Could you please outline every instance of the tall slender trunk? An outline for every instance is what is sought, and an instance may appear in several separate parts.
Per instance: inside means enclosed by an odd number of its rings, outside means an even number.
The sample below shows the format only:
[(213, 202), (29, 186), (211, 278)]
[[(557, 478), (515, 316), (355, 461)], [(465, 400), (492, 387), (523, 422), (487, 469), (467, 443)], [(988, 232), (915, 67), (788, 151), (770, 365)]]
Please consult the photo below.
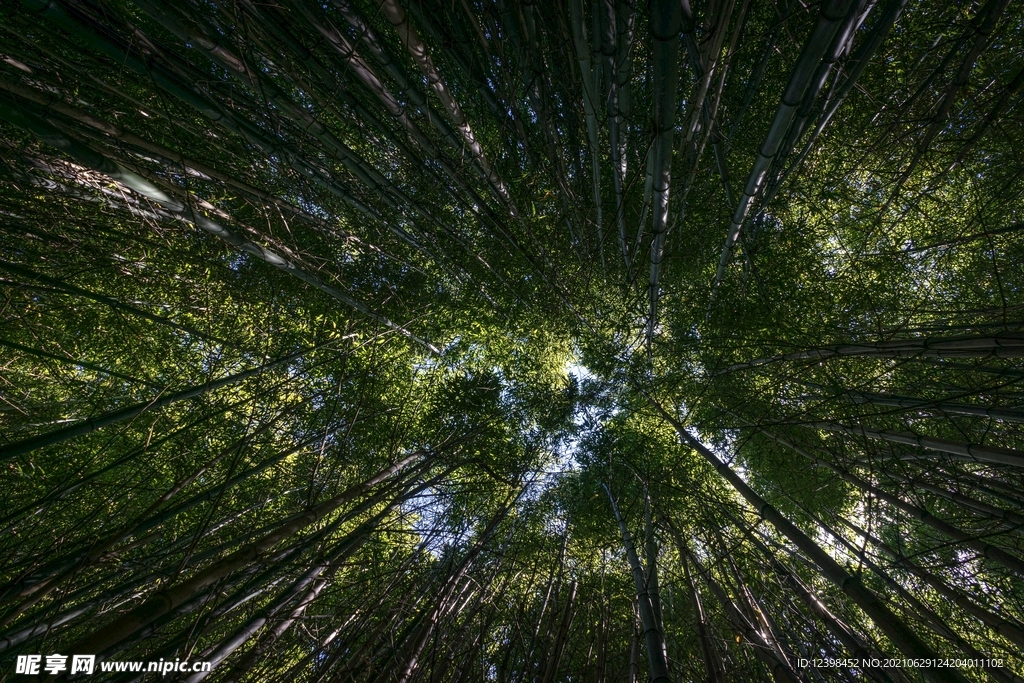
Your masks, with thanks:
[[(820, 567), (824, 576), (832, 582), (868, 615), (875, 624), (908, 658), (937, 659), (936, 653), (873, 592), (861, 583), (860, 579), (846, 570), (814, 541), (760, 496), (711, 450), (694, 437), (670, 414), (657, 402), (648, 397), (649, 402), (676, 431), (680, 438), (707, 461), (762, 517)], [(926, 668), (921, 671), (922, 675), (932, 683), (965, 682), (963, 676), (954, 670)]]
[(662, 262), (667, 234), (673, 157), (673, 138), (676, 115), (680, 34), (682, 27), (682, 12), (679, 0), (653, 0), (651, 10), (650, 30), (653, 41), (652, 67), (653, 113), (655, 136), (652, 149), (653, 193), (653, 220), (650, 253), (649, 305), (646, 335), (649, 354), (656, 329)]
[[(213, 651), (204, 655), (202, 659), (211, 663), (211, 671), (197, 673), (185, 679), (185, 683), (199, 683), (211, 673), (212, 669), (251, 639), (293, 601), (298, 604), (290, 615), (275, 626), (274, 631), (278, 637), (286, 630), (325, 586), (327, 581), (320, 577), (358, 551), (369, 539), (378, 526), (399, 504), (426, 486), (422, 486), (399, 494), (383, 509), (343, 538), (332, 552), (318, 561), (267, 607), (239, 628)], [(251, 664), (260, 650), (255, 646), (235, 669), (243, 668), (245, 664)]]
[(786, 134), (796, 115), (813, 77), (835, 36), (849, 12), (853, 0), (832, 0), (822, 3), (818, 20), (809, 36), (793, 69), (768, 132), (762, 143), (738, 205), (733, 214), (713, 285), (713, 290), (717, 290), (723, 280), (734, 247), (739, 239), (741, 230), (756, 197), (762, 190), (772, 161), (780, 151)]
[(927, 359), (964, 357), (971, 358), (1018, 358), (1024, 356), (1024, 334), (1017, 332), (1006, 332), (994, 335), (972, 335), (952, 337), (924, 337), (901, 340), (855, 343), (826, 346), (762, 358), (728, 366), (715, 374), (721, 374), (781, 361), (809, 359), (825, 359), (838, 357), (911, 358)]
[(276, 529), (176, 585), (158, 591), (147, 598), (143, 603), (70, 646), (71, 650), (77, 652), (100, 652), (126, 638), (188, 599), (201, 590), (235, 571), (256, 561), (275, 545), (333, 512), (346, 503), (364, 494), (377, 484), (387, 479), (422, 457), (421, 453), (416, 453), (382, 470), (365, 481), (351, 486), (341, 493), (305, 512), (289, 518)]
[(1024, 624), (986, 609), (962, 592), (951, 586), (946, 581), (918, 565), (891, 546), (854, 523), (844, 519), (843, 523), (856, 533), (865, 538), (894, 560), (898, 568), (905, 570), (916, 576), (930, 586), (945, 599), (956, 605), (997, 633), (1013, 643), (1024, 651)]
[(489, 162), (461, 107), (436, 67), (416, 29), (410, 23), (404, 10), (396, 0), (385, 0), (380, 4), (382, 9), (419, 69), (451, 118), (462, 138), (473, 160), (499, 199), (513, 217), (518, 217), (518, 212), (504, 182)]
[(917, 446), (927, 450), (931, 450), (958, 456), (965, 459), (980, 462), (1012, 465), (1016, 467), (1024, 467), (1024, 451), (996, 446), (987, 446), (941, 438), (920, 435), (910, 432), (899, 432), (888, 430), (872, 430), (861, 426), (851, 427), (829, 422), (815, 422), (803, 426), (812, 429), (819, 429), (859, 436), (896, 443)]
[(690, 599), (696, 622), (697, 630), (708, 683), (723, 683), (726, 679), (726, 673), (723, 661), (715, 647), (707, 627), (707, 621), (697, 588), (692, 576), (690, 569), (688, 548), (675, 526), (670, 524), (669, 528), (680, 550), (680, 558), (683, 566), (685, 583)]
[(889, 406), (905, 408), (912, 410), (935, 411), (992, 418), (1000, 421), (1018, 423), (1024, 423), (1024, 411), (1015, 409), (993, 408), (981, 405), (976, 405), (940, 400), (932, 400), (910, 397), (858, 391), (845, 391), (841, 397), (856, 403), (869, 403), (875, 405)]
[(690, 561), (722, 607), (737, 633), (753, 646), (754, 653), (768, 668), (775, 680), (780, 683), (799, 683), (799, 677), (785, 658), (781, 658), (778, 649), (773, 646), (726, 593), (722, 586), (715, 580), (708, 569), (704, 567), (692, 552), (684, 548), (680, 548), (680, 552), (688, 552)]
[(571, 581), (569, 588), (569, 593), (565, 600), (565, 604), (553, 645), (552, 651), (540, 683), (551, 683), (555, 680), (572, 623), (576, 608), (575, 603), (578, 586), (577, 581)]
[[(154, 314), (113, 297), (98, 293), (60, 278), (52, 277), (35, 271), (22, 265), (4, 260), (0, 260), (0, 269), (20, 276), (67, 294), (84, 298), (104, 305), (113, 310), (140, 318), (226, 347), (239, 349), (238, 345), (188, 325), (183, 324), (164, 316)], [(48, 132), (44, 126), (50, 126), (44, 122), (34, 122), (30, 129), (35, 133), (37, 128), (52, 135), (55, 130)], [(3, 107), (8, 104), (0, 100), (0, 116), (4, 115)], [(60, 141), (51, 136), (46, 142), (56, 143)], [(19, 120), (28, 119), (23, 112)], [(3, 345), (11, 345), (5, 341)], [(23, 351), (27, 347), (20, 347)], [(148, 381), (143, 383), (152, 385)]]
[(23, 106), (18, 106), (0, 94), (0, 117), (70, 155), (79, 163), (108, 176), (156, 203), (163, 209), (213, 235), (235, 248), (253, 256), (301, 280), (427, 349), (432, 353), (440, 355), (440, 349), (384, 316), (340, 289), (326, 283), (318, 276), (297, 265), (289, 258), (242, 237), (195, 210), (190, 203), (176, 200), (138, 174), (113, 161), (95, 150), (71, 138)]
[(456, 569), (452, 572), (434, 603), (424, 615), (425, 621), (419, 628), (409, 654), (401, 668), (397, 683), (407, 683), (419, 665), (419, 659), (440, 620), (450, 611), (453, 605), (452, 598), (470, 566), (489, 541), (493, 534), (512, 508), (513, 501), (505, 505), (494, 515)]
[[(984, 654), (953, 629), (945, 618), (941, 616), (906, 589), (901, 583), (897, 581), (884, 569), (867, 557), (862, 548), (851, 543), (819, 519), (815, 520), (821, 525), (822, 529), (836, 539), (853, 554), (873, 573), (877, 576), (911, 607), (911, 612), (916, 612), (918, 617), (924, 621), (933, 632), (952, 643), (969, 658), (985, 658)], [(1017, 678), (1013, 673), (1008, 674), (1001, 669), (993, 669), (988, 675), (1003, 683), (1008, 683)]]
[(568, 0), (570, 15), (570, 25), (573, 43), (581, 75), (585, 124), (589, 146), (591, 169), (591, 187), (596, 214), (595, 221), (602, 270), (606, 269), (604, 251), (603, 215), (600, 184), (599, 142), (597, 124), (597, 102), (598, 84), (597, 71), (591, 57), (592, 51), (586, 35), (583, 0)]
[(982, 556), (989, 559), (1018, 574), (1024, 574), (1024, 559), (986, 542), (974, 534), (969, 533), (935, 517), (921, 507), (909, 503), (896, 496), (885, 491), (829, 461), (818, 458), (781, 437), (764, 432), (768, 436), (808, 459), (816, 465), (826, 468), (862, 490), (869, 493), (927, 525), (951, 539), (976, 551)]
[[(631, 536), (608, 487), (604, 486), (612, 507), (615, 518), (620, 530), (623, 544), (632, 573), (637, 594), (637, 602), (643, 628), (643, 633), (652, 683), (666, 683), (670, 681), (667, 653), (663, 624), (660, 619), (660, 610), (656, 609), (651, 590), (652, 584), (638, 556)], [(652, 573), (656, 571), (656, 567), (649, 567), (648, 571)]]
[[(110, 548), (128, 537), (145, 533), (182, 513), (216, 497), (222, 492), (259, 473), (315, 442), (317, 437), (280, 452), (246, 471), (228, 480), (219, 486), (213, 485), (171, 509), (145, 517), (145, 513), (137, 520), (119, 529), (98, 542), (33, 570), (31, 574), (22, 578), (5, 588), (4, 601), (9, 600), (13, 597), (33, 596), (31, 601), (16, 608), (14, 612), (21, 612), (55, 587), (59, 578), (72, 566), (77, 570), (91, 566)], [(6, 616), (3, 623), (8, 623)]]
[[(752, 528), (729, 515), (738, 528), (758, 547), (771, 564), (777, 576), (796, 593), (799, 598), (813, 614), (821, 620), (832, 634), (846, 647), (851, 658), (863, 659), (875, 657), (882, 659), (852, 628), (829, 610), (824, 601), (778, 558), (774, 552), (757, 537)], [(891, 683), (892, 679), (882, 668), (868, 667), (865, 672), (871, 677), (881, 683)]]

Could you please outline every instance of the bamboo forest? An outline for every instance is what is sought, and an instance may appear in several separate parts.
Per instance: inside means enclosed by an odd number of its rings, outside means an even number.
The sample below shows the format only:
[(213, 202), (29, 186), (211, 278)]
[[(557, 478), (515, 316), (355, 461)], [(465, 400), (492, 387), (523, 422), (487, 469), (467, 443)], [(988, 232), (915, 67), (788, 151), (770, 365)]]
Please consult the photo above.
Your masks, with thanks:
[(1024, 3), (993, 0), (7, 0), (0, 3), (0, 681), (63, 680), (265, 683), (722, 683), (731, 682), (1024, 683)]

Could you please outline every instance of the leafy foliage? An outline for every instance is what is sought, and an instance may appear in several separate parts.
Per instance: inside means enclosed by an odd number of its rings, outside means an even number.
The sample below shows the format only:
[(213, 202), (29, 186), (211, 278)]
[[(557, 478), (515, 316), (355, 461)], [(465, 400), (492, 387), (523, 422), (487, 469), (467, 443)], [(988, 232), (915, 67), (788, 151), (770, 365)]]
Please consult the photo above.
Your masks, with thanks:
[[(1021, 7), (1011, 2), (724, 2), (331, 0), (323, 3), (126, 0), (24, 0), (0, 8), (0, 467), (0, 649), (3, 657), (42, 652), (96, 653), (100, 660), (208, 660), (216, 681), (739, 680), (1015, 681), (1024, 675), (1024, 477), (1021, 312), (1024, 308)], [(815, 668), (803, 662), (817, 658), (998, 658), (1002, 667)]]

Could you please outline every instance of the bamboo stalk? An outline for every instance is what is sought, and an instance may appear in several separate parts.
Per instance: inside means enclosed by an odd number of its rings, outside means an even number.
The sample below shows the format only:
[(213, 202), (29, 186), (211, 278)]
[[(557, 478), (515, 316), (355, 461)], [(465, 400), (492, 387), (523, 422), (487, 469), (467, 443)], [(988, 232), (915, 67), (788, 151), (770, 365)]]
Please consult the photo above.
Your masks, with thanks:
[(514, 218), (519, 214), (504, 182), (488, 161), (462, 109), (434, 64), (426, 47), (420, 38), (418, 33), (408, 20), (405, 12), (396, 0), (383, 0), (381, 6), (399, 37), (454, 123), (475, 163), (480, 169), (489, 184)]
[(678, 83), (678, 55), (682, 22), (682, 12), (679, 2), (672, 0), (656, 0), (652, 5), (650, 28), (653, 44), (652, 66), (653, 111), (655, 137), (652, 148), (652, 235), (650, 249), (650, 273), (648, 291), (649, 302), (646, 329), (646, 337), (649, 356), (656, 327), (662, 263), (665, 243), (667, 237), (673, 153), (673, 140)]
[[(651, 591), (652, 585), (638, 556), (631, 536), (620, 514), (614, 498), (607, 486), (602, 484), (609, 498), (615, 518), (620, 530), (623, 544), (632, 573), (637, 593), (637, 603), (643, 627), (643, 636), (646, 647), (650, 675), (652, 683), (666, 682), (671, 680), (669, 670), (663, 623), (660, 620)], [(649, 567), (647, 571), (656, 571), (656, 568)]]
[(712, 301), (723, 280), (735, 245), (739, 239), (741, 230), (756, 197), (762, 190), (771, 163), (780, 150), (786, 133), (796, 116), (804, 96), (811, 84), (811, 80), (850, 10), (852, 0), (832, 0), (822, 3), (818, 19), (793, 69), (768, 132), (762, 143), (738, 204), (734, 212), (712, 286)]
[[(817, 544), (753, 490), (724, 462), (712, 451), (689, 433), (683, 426), (657, 403), (648, 397), (649, 402), (675, 430), (683, 441), (706, 459), (755, 510), (779, 532), (809, 557), (821, 570), (823, 575), (849, 596), (907, 657), (935, 659), (936, 655), (932, 649), (911, 629), (874, 593), (861, 583), (860, 579), (846, 570)], [(965, 682), (963, 676), (954, 670), (924, 668), (920, 671), (926, 679), (936, 683), (950, 681)]]
[(341, 493), (305, 512), (288, 519), (275, 530), (236, 551), (175, 586), (163, 588), (150, 596), (140, 605), (73, 644), (71, 650), (77, 652), (101, 652), (129, 636), (182, 603), (200, 591), (237, 570), (256, 561), (274, 546), (306, 527), (316, 522), (351, 500), (364, 494), (377, 484), (387, 479), (422, 457), (421, 453), (415, 453), (384, 469), (363, 482), (350, 487)]

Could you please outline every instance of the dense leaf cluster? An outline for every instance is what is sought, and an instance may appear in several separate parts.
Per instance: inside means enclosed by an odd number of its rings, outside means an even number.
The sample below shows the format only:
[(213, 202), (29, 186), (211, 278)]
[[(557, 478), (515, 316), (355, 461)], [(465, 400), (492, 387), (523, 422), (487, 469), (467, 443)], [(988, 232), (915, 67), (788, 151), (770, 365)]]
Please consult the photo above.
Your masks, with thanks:
[[(254, 681), (853, 681), (1020, 681), (1024, 675), (1024, 365), (1024, 246), (1019, 205), (1024, 191), (1024, 12), (1015, 2), (579, 0), (280, 0), (19, 0), (0, 9), (0, 681), (12, 676), (17, 654), (95, 653), (99, 660), (207, 660), (214, 669), (181, 680)], [(807, 659), (997, 658), (1001, 667), (814, 667)]]

